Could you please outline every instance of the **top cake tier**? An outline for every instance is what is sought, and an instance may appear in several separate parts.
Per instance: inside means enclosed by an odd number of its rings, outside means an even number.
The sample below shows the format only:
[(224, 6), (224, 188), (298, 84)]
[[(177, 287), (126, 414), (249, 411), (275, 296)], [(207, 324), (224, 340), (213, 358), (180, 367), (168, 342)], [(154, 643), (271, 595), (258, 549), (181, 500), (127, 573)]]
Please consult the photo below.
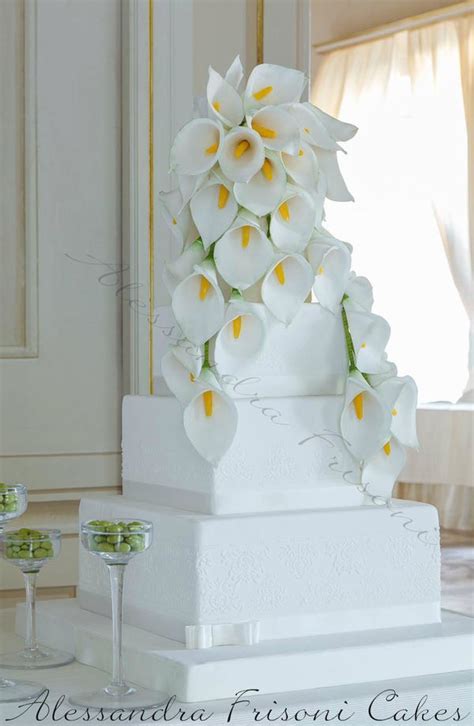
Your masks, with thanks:
[[(222, 383), (226, 392), (234, 398), (246, 398), (257, 391), (260, 397), (276, 397), (339, 394), (343, 393), (347, 372), (347, 357), (341, 319), (315, 303), (304, 304), (292, 323), (287, 328), (273, 317), (263, 304), (255, 303), (251, 306), (265, 322), (266, 334), (263, 346), (256, 356), (249, 357), (239, 356), (239, 340), (233, 340), (229, 327), (225, 349), (218, 346), (215, 351)], [(171, 345), (187, 344), (184, 340), (169, 307), (160, 307), (155, 328), (155, 359), (160, 361)], [(161, 375), (155, 378), (155, 394), (160, 395), (171, 395)], [(227, 354), (233, 345), (236, 349)]]

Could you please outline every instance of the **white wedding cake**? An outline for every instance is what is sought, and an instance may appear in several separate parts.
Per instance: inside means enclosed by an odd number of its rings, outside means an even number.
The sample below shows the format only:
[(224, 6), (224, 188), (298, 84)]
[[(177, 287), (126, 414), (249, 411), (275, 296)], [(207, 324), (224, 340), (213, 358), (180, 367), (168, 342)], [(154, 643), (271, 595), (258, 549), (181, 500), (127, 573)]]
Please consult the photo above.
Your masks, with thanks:
[[(392, 489), (405, 461), (405, 446), (416, 447), (416, 385), (410, 377), (400, 377), (384, 352), (391, 329), (373, 310), (370, 282), (351, 271), (351, 247), (324, 229), (324, 199), (352, 200), (338, 168), (337, 154), (357, 130), (301, 100), (306, 78), (298, 71), (266, 64), (255, 67), (241, 93), (243, 72), (238, 57), (223, 77), (210, 68), (204, 113), (179, 131), (171, 151), (171, 165), (178, 187), (161, 195), (166, 217), (179, 245), (175, 259), (167, 265), (164, 276), (172, 304), (157, 310), (155, 327), (160, 363), (153, 396), (126, 396), (123, 405), (123, 496), (83, 499), (81, 520), (137, 518), (154, 522), (154, 545), (128, 568), (123, 617), (129, 625), (130, 679), (159, 687), (185, 701), (226, 697), (247, 686), (273, 692), (411, 675), (467, 667), (459, 654), (458, 624), (440, 623), (440, 555), (437, 511), (429, 505), (391, 500)], [(80, 551), (79, 611), (51, 603), (43, 618), (52, 643), (79, 629), (79, 658), (103, 668), (102, 616), (110, 614), (110, 597), (101, 560)]]
[[(171, 307), (157, 311), (162, 374), (155, 379), (155, 396), (126, 396), (123, 407), (123, 497), (82, 501), (82, 519), (134, 516), (151, 519), (156, 527), (154, 548), (130, 570), (125, 609), (127, 622), (195, 647), (439, 622), (439, 556), (436, 509), (415, 503), (390, 504), (391, 489), (405, 461), (404, 446), (415, 446), (416, 385), (410, 377), (399, 378), (385, 354), (390, 326), (372, 311), (371, 284), (351, 271), (351, 247), (324, 229), (324, 199), (351, 200), (336, 161), (341, 142), (351, 139), (357, 129), (300, 100), (306, 80), (300, 71), (264, 64), (253, 69), (243, 93), (239, 93), (243, 72), (238, 57), (223, 78), (210, 68), (205, 115), (188, 123), (178, 134), (171, 151), (171, 167), (179, 182), (175, 190), (162, 194), (164, 212), (180, 246), (178, 257), (166, 266), (164, 278), (172, 298)], [(81, 553), (80, 603), (85, 609), (108, 613), (108, 595), (98, 561)]]

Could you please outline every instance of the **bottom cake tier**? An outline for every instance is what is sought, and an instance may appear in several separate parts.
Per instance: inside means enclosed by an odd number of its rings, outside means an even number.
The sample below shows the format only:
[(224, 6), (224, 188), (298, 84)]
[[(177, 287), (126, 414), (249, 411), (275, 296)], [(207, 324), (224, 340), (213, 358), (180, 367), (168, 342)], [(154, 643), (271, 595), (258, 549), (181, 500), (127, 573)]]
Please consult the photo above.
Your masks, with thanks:
[[(150, 550), (134, 560), (128, 568), (124, 604), (124, 618), (127, 623), (194, 647), (231, 644), (250, 644), (265, 640), (436, 623), (440, 620), (440, 555), (436, 508), (419, 503), (394, 501), (391, 507), (369, 505), (353, 508), (216, 516), (200, 514), (145, 504), (120, 496), (82, 499), (81, 520), (138, 517), (154, 523), (154, 541)], [(103, 562), (81, 550), (80, 564), (79, 601), (82, 608), (101, 614), (110, 613), (110, 597)]]

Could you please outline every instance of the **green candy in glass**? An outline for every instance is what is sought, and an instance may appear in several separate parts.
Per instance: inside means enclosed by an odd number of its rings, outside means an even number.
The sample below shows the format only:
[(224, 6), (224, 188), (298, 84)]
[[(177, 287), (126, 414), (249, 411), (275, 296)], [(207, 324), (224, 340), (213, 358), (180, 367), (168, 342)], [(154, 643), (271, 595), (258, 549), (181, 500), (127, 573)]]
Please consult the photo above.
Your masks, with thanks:
[(99, 690), (75, 694), (69, 697), (69, 701), (73, 706), (90, 707), (108, 710), (125, 709), (139, 709), (156, 707), (168, 699), (165, 694), (135, 686), (126, 682), (124, 678), (122, 651), (122, 630), (123, 590), (125, 569), (132, 558), (148, 549), (152, 543), (153, 526), (151, 522), (131, 520), (96, 520), (85, 521), (81, 525), (81, 541), (85, 549), (94, 556), (102, 559), (108, 569), (111, 589), (112, 621), (112, 679), (108, 686)]
[(42, 567), (46, 559), (54, 557), (54, 547), (49, 533), (30, 529), (23, 528), (18, 530), (6, 533), (4, 537), (5, 554), (5, 558), (11, 560), (15, 560), (22, 570)]
[(72, 654), (45, 647), (37, 643), (36, 634), (36, 582), (39, 571), (48, 563), (59, 556), (61, 544), (61, 531), (54, 529), (41, 529), (21, 528), (16, 530), (5, 531), (0, 535), (1, 549), (1, 555), (6, 561), (20, 569), (23, 574), (26, 588), (25, 647), (20, 651), (0, 656), (0, 667), (10, 668), (35, 669), (59, 667), (75, 660)]
[(0, 483), (0, 526), (2, 521), (18, 517), (25, 511), (27, 499), (26, 489), (23, 485)]
[(83, 542), (85, 546), (89, 551), (101, 554), (110, 555), (112, 559), (114, 555), (119, 556), (128, 554), (132, 555), (144, 551), (146, 544), (145, 539), (146, 535), (143, 531), (143, 523), (136, 521), (120, 521), (92, 520), (86, 523), (87, 533), (83, 534)]
[[(23, 514), (27, 507), (27, 490), (25, 486), (20, 484), (10, 484), (0, 483), (0, 554), (3, 550), (3, 526), (5, 522), (19, 517)], [(10, 677), (6, 678), (0, 677), (0, 704), (15, 702), (21, 702), (25, 703), (30, 700), (39, 697), (46, 687), (40, 683), (22, 680)]]

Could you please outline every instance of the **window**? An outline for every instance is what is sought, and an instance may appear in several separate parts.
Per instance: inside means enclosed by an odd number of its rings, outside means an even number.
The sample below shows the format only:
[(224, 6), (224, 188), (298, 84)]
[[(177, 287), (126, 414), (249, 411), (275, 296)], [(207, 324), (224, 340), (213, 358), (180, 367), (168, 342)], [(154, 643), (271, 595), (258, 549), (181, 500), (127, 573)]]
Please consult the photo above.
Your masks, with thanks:
[(417, 380), (421, 401), (457, 401), (462, 395), (468, 376), (469, 321), (466, 310), (472, 290), (469, 247), (467, 134), (459, 35), (456, 21), (450, 21), (418, 30), (398, 33), (390, 37), (331, 53), (326, 59), (314, 84), (312, 101), (323, 109), (359, 126), (359, 133), (346, 145), (348, 156), (339, 155), (343, 174), (356, 200), (355, 204), (328, 203), (326, 225), (333, 234), (353, 244), (353, 269), (370, 279), (374, 286), (375, 310), (391, 323), (392, 333), (388, 349), (389, 358), (397, 363), (400, 374), (410, 373)]

